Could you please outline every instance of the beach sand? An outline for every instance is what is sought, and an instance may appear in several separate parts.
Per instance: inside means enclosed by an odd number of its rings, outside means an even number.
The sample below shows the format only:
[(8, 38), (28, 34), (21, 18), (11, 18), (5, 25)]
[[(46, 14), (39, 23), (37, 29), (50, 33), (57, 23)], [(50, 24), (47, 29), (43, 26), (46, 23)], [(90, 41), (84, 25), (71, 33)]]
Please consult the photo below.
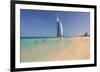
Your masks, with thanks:
[(48, 55), (48, 60), (75, 60), (88, 59), (90, 58), (90, 41), (89, 37), (75, 37), (72, 39), (72, 43), (70, 47), (69, 45), (69, 48), (62, 48), (62, 50), (57, 53), (53, 54), (49, 56)]

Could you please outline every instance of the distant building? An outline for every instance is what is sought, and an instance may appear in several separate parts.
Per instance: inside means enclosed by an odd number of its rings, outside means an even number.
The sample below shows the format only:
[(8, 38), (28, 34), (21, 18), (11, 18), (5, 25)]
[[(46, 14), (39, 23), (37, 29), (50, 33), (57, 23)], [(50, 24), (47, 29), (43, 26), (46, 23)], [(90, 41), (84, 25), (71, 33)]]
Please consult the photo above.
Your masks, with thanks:
[(57, 17), (57, 37), (63, 37), (64, 36), (63, 31), (63, 26), (58, 16)]
[(83, 36), (85, 37), (89, 36), (88, 32), (85, 32)]
[(91, 36), (87, 33), (89, 32), (86, 32), (82, 35), (80, 36), (84, 37), (88, 37)]

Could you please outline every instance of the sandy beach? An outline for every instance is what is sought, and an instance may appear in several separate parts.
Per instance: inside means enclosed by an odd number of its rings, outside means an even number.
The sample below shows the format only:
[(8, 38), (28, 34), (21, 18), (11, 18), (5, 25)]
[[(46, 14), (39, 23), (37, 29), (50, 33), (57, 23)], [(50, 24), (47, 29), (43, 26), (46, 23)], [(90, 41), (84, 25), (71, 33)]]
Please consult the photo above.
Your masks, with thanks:
[[(27, 62), (42, 61), (55, 61), (70, 60), (76, 60), (89, 59), (90, 55), (90, 41), (89, 37), (73, 37), (71, 38), (67, 38), (71, 40), (72, 41), (68, 44), (65, 39), (65, 41), (61, 40), (61, 43), (58, 42), (56, 43), (52, 43), (53, 42), (49, 43), (45, 44), (45, 43), (37, 45), (34, 49), (34, 46), (32, 45), (31, 47), (29, 44), (28, 48), (21, 48), (21, 62)], [(28, 45), (24, 46), (27, 47), (27, 46)], [(58, 43), (59, 43), (60, 44), (56, 44)], [(64, 47), (63, 45), (64, 43)], [(59, 47), (60, 46), (62, 47)]]
[(70, 47), (69, 45), (69, 48), (64, 48), (60, 50), (62, 51), (59, 51), (59, 52), (52, 55), (47, 58), (50, 60), (78, 60), (85, 59), (89, 59), (90, 55), (90, 41), (89, 37), (75, 37), (72, 39), (72, 43)]

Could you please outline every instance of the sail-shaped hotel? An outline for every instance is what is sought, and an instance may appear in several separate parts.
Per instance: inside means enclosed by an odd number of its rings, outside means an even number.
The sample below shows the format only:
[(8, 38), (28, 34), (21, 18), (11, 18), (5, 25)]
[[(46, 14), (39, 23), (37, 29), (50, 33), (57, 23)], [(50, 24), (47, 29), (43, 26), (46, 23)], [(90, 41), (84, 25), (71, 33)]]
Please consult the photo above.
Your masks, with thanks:
[(61, 22), (59, 17), (57, 15), (57, 37), (63, 37), (64, 36), (63, 31), (63, 26)]

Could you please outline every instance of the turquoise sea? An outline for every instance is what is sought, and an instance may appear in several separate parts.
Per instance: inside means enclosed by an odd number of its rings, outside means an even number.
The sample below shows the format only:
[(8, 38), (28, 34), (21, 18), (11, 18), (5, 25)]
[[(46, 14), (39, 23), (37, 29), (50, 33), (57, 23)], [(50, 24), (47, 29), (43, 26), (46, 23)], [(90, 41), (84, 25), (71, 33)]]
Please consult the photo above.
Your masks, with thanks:
[(39, 61), (48, 61), (48, 57), (52, 54), (56, 54), (58, 52), (63, 48), (68, 48), (68, 47), (71, 43), (71, 38), (67, 37), (63, 38), (54, 38), (50, 37), (52, 38), (46, 37), (21, 37), (20, 44), (20, 49), (21, 51), (20, 52), (21, 56), (20, 54), (21, 60), (19, 61), (24, 62), (32, 62), (36, 61), (34, 62)]

